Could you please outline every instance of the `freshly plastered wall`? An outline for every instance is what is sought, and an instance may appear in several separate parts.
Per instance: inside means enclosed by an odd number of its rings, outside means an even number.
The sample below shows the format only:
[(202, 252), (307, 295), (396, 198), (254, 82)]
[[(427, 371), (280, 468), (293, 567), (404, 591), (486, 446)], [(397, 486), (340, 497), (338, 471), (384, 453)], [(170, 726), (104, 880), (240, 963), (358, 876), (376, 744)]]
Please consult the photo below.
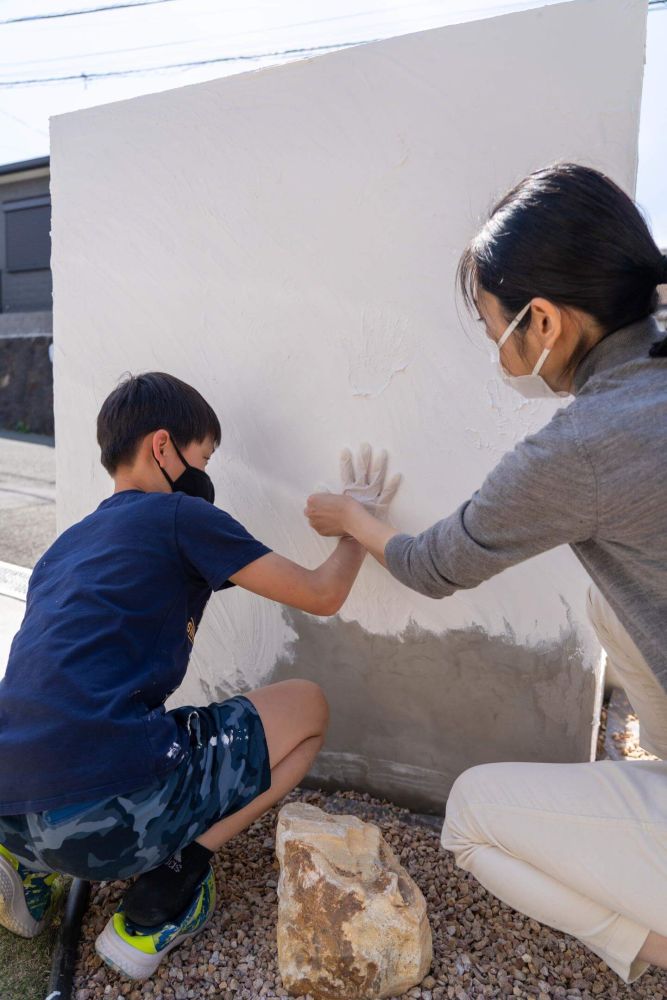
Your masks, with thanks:
[[(339, 448), (366, 440), (389, 449), (393, 467), (405, 475), (392, 517), (401, 530), (416, 531), (450, 512), (475, 490), (506, 449), (551, 418), (551, 404), (520, 400), (494, 378), (478, 330), (457, 305), (453, 281), (459, 254), (496, 198), (528, 172), (563, 157), (602, 167), (629, 192), (634, 192), (646, 14), (644, 0), (573, 0), (569, 2), (400, 37), (311, 59), (62, 116), (52, 122), (53, 245), (58, 513), (60, 530), (86, 514), (111, 490), (94, 442), (97, 408), (124, 371), (169, 370), (198, 387), (221, 415), (224, 439), (210, 466), (219, 502), (276, 551), (314, 567), (334, 544), (313, 534), (302, 514), (304, 498), (322, 480), (335, 487)], [(188, 677), (172, 702), (216, 699), (288, 676), (313, 677), (325, 687), (333, 709), (330, 737), (312, 775), (316, 780), (368, 789), (420, 808), (441, 808), (451, 782), (466, 766), (491, 759), (587, 760), (591, 756), (601, 689), (599, 650), (584, 619), (587, 578), (565, 547), (519, 565), (476, 589), (437, 602), (406, 590), (369, 559), (344, 609), (333, 619), (312, 618), (235, 589), (213, 596), (200, 628)]]

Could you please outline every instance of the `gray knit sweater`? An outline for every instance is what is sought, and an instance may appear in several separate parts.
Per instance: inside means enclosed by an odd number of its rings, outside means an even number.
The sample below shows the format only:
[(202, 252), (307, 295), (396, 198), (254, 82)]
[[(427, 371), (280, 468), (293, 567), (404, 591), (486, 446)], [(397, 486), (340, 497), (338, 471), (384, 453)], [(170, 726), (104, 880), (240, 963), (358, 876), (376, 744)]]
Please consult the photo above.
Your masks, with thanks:
[(414, 537), (402, 533), (392, 538), (384, 550), (389, 571), (405, 585), (429, 597), (440, 598), (475, 586), (510, 566), (566, 542), (572, 547), (667, 691), (667, 358), (649, 358), (648, 349), (661, 335), (654, 317), (627, 326), (606, 337), (590, 351), (575, 371), (575, 400), (557, 413), (546, 426), (517, 445), (488, 476), (478, 491), (455, 512)]

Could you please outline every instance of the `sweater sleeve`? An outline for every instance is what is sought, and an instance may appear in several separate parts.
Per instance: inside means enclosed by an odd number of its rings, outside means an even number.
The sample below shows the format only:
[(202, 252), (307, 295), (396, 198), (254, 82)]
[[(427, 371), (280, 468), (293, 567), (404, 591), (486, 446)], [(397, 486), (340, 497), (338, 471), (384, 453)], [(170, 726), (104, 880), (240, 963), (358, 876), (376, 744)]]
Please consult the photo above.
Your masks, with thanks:
[(512, 451), (506, 454), (477, 491), (453, 513), (416, 536), (399, 534), (390, 539), (384, 553), (388, 569), (400, 582), (426, 596), (442, 598), (460, 589), (471, 589), (508, 567), (562, 544), (580, 542), (594, 537), (597, 521), (597, 503), (595, 475), (590, 459), (578, 437), (575, 420), (568, 407), (559, 411), (543, 429), (520, 442)]

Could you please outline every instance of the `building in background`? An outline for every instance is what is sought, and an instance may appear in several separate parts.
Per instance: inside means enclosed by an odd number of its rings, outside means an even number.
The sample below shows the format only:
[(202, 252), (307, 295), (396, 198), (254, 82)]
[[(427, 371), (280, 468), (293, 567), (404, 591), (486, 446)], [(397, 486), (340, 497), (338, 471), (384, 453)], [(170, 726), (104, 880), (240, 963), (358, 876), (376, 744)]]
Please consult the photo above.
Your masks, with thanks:
[(50, 348), (52, 341), (52, 303), (50, 219), (51, 214), (49, 157), (0, 166), (0, 428), (53, 435), (53, 386)]

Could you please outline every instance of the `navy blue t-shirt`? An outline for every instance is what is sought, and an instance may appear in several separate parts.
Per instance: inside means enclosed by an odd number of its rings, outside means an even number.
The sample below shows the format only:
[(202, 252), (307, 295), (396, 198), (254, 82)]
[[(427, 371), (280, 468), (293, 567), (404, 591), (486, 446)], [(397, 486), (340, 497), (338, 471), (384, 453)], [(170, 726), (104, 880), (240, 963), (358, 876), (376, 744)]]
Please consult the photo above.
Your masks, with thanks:
[(188, 747), (187, 735), (165, 711), (164, 702), (184, 678), (195, 632), (211, 593), (232, 585), (227, 578), (270, 551), (228, 514), (201, 499), (181, 493), (148, 493), (129, 489), (112, 495), (87, 517), (64, 532), (38, 562), (31, 576), (24, 620), (12, 644), (6, 674), (0, 685), (0, 815), (40, 811), (121, 793), (153, 783), (179, 763)]

